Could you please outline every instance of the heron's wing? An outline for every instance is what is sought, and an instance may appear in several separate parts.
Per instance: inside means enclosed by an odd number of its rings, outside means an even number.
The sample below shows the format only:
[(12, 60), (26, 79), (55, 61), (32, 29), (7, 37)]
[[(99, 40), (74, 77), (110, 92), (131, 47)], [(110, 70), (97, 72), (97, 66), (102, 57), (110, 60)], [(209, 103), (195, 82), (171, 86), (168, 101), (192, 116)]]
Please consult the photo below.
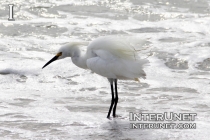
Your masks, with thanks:
[(89, 44), (88, 49), (88, 51), (92, 53), (92, 51), (99, 50), (104, 50), (109, 52), (115, 56), (122, 59), (129, 60), (135, 60), (139, 59), (139, 57), (137, 53), (136, 48), (140, 48), (138, 47), (141, 46), (147, 41), (145, 40), (143, 40), (125, 37), (117, 37), (109, 36), (107, 37), (102, 37), (97, 39)]
[(146, 75), (144, 71), (143, 70), (143, 66), (146, 62), (147, 64), (147, 60), (143, 60), (133, 61), (135, 60), (122, 59), (116, 56), (117, 55), (106, 50), (96, 49), (98, 50), (93, 50), (95, 56), (86, 60), (88, 61), (86, 62), (89, 69), (98, 74), (108, 78), (127, 79), (132, 79), (134, 80), (139, 77), (145, 78)]

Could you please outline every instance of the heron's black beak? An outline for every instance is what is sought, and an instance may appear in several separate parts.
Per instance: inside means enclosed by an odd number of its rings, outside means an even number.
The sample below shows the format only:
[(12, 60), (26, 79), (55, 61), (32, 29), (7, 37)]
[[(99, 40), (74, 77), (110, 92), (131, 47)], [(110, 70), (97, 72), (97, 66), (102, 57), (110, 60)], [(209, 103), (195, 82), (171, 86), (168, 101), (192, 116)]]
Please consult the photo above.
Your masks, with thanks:
[(61, 51), (60, 53), (59, 53), (55, 56), (48, 62), (42, 67), (42, 69), (54, 61), (58, 59), (58, 57), (62, 55)]

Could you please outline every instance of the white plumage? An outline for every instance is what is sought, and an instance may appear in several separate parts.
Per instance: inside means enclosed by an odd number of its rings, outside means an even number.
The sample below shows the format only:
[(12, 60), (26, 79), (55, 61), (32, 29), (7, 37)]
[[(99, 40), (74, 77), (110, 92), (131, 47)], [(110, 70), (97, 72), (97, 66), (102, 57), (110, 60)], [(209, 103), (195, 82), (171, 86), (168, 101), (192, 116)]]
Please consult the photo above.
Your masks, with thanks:
[[(93, 41), (89, 44), (85, 53), (82, 52), (80, 47), (88, 44), (85, 42), (72, 42), (65, 45), (60, 48), (56, 56), (54, 57), (48, 62), (43, 66), (43, 68), (55, 60), (62, 59), (66, 57), (71, 57), (74, 64), (81, 68), (88, 69), (102, 76), (107, 77), (110, 82), (112, 94), (112, 99), (110, 108), (107, 117), (110, 118), (110, 113), (114, 104), (113, 112), (113, 116), (116, 117), (116, 109), (118, 100), (117, 85), (117, 79), (130, 80), (134, 80), (138, 81), (138, 78), (144, 78), (147, 76), (143, 70), (144, 65), (149, 61), (146, 59), (140, 59), (136, 50), (136, 48), (141, 50), (141, 46), (145, 43), (145, 40), (141, 40), (136, 38), (130, 37), (117, 37), (109, 36), (107, 37), (101, 37)], [(115, 83), (115, 99), (114, 94), (113, 83)]]
[(116, 38), (110, 37), (102, 37), (98, 39), (97, 39), (89, 44), (87, 50), (87, 59), (86, 63), (88, 68), (92, 70), (94, 72), (100, 75), (108, 78), (119, 79), (129, 79), (134, 80), (140, 77), (145, 78), (146, 74), (145, 73), (142, 69), (143, 69), (143, 65), (147, 63), (149, 61), (145, 59), (140, 59), (134, 47), (135, 46), (132, 46), (128, 40), (123, 40), (126, 38), (120, 37), (114, 37)]

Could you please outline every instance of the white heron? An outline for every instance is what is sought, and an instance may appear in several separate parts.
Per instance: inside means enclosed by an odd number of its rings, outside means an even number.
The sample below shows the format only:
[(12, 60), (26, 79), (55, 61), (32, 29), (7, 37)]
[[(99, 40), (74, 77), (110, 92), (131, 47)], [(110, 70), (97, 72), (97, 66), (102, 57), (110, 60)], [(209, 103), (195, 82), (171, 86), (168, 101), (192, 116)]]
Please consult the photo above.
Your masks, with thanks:
[[(89, 44), (87, 48), (86, 53), (82, 53), (81, 46), (88, 45), (83, 42), (75, 42), (69, 43), (61, 47), (53, 58), (42, 67), (43, 68), (45, 67), (55, 60), (62, 59), (67, 57), (71, 57), (73, 63), (77, 66), (84, 69), (89, 69), (93, 72), (102, 76), (106, 77), (110, 83), (111, 89), (111, 96), (112, 94), (111, 104), (108, 113), (107, 118), (110, 118), (110, 114), (113, 107), (113, 117), (116, 117), (116, 111), (118, 100), (117, 81), (118, 79), (127, 80), (132, 80), (139, 81), (138, 78), (144, 78), (147, 76), (143, 70), (144, 66), (149, 61), (146, 59), (140, 59), (135, 48), (128, 42), (129, 38), (115, 37), (109, 36), (107, 37), (101, 37), (93, 41)], [(140, 45), (142, 45), (144, 41), (140, 39)], [(115, 87), (115, 97), (114, 94), (114, 85)]]

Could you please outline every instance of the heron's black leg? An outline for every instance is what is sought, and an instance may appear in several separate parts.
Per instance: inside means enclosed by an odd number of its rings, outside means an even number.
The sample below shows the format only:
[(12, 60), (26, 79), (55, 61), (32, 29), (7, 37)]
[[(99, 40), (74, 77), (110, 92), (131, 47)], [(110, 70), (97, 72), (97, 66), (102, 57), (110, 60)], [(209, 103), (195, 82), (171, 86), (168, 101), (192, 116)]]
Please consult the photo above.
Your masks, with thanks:
[(112, 97), (111, 103), (107, 117), (108, 118), (110, 118), (110, 114), (114, 103), (114, 93), (113, 86), (113, 82), (110, 82), (111, 87), (111, 91)]
[(114, 80), (115, 86), (115, 97), (114, 102), (115, 104), (113, 110), (113, 117), (116, 117), (116, 110), (118, 101), (118, 97), (117, 86), (117, 79)]

